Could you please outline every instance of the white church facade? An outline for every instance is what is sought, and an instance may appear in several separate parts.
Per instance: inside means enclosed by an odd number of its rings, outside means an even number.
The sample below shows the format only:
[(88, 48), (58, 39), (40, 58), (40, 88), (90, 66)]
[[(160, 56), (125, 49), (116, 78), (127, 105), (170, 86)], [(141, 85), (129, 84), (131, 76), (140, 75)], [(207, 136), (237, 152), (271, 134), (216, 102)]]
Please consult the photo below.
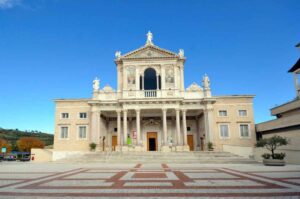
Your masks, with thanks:
[(149, 32), (144, 46), (123, 55), (118, 50), (115, 60), (118, 81), (116, 90), (108, 86), (100, 87), (100, 82), (97, 78), (93, 82), (93, 96), (88, 99), (56, 99), (55, 129), (54, 150), (61, 151), (90, 151), (90, 143), (97, 144), (96, 151), (103, 151), (195, 151), (208, 150), (208, 143), (212, 143), (214, 151), (236, 151), (245, 155), (251, 155), (256, 138), (255, 134), (253, 108), (253, 95), (242, 95), (212, 96), (209, 77), (205, 74), (202, 79), (201, 86), (195, 83), (185, 88), (184, 79), (185, 58), (183, 49), (176, 53), (164, 49), (154, 45), (151, 31)]

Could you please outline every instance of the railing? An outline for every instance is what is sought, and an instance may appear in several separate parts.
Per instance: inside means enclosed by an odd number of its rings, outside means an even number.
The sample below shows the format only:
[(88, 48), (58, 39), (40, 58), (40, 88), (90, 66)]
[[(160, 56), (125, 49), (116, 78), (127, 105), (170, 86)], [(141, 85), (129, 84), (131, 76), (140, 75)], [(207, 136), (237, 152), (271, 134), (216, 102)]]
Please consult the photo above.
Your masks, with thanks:
[(157, 91), (155, 90), (145, 90), (144, 94), (145, 92), (145, 97), (148, 98), (157, 97)]
[(95, 93), (93, 98), (95, 99), (108, 100), (127, 99), (141, 99), (148, 98), (146, 99), (157, 98), (174, 98), (174, 97), (178, 98), (182, 98), (182, 97), (190, 99), (201, 98), (203, 98), (202, 93), (190, 92), (182, 92), (178, 89), (165, 89), (163, 90), (124, 90), (119, 92), (113, 91), (115, 92), (101, 92)]

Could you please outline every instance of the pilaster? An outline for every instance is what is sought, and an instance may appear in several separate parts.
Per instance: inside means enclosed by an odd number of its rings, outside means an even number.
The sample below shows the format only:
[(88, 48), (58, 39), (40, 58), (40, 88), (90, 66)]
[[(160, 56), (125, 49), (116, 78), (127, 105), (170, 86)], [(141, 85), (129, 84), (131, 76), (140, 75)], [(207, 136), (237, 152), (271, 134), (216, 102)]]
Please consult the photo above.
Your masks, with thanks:
[(140, 121), (140, 109), (136, 109), (136, 126), (137, 140), (137, 145), (139, 146), (141, 143), (141, 136)]
[(163, 142), (164, 140), (163, 145), (167, 145), (167, 109), (163, 108), (162, 110), (163, 116)]
[(176, 142), (177, 146), (181, 145), (180, 130), (180, 109), (176, 109), (175, 112), (176, 110), (176, 128), (177, 140), (177, 144)]
[(121, 146), (121, 110), (117, 109), (119, 110), (116, 110), (117, 114), (117, 146)]

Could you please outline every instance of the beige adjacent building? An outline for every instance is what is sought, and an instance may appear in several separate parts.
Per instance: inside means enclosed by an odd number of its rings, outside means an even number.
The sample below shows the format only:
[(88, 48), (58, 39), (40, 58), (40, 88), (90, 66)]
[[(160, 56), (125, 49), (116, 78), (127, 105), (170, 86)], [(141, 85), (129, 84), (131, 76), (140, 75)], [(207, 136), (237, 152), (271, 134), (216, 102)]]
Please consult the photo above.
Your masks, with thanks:
[[(279, 151), (287, 154), (286, 159), (288, 163), (295, 163), (300, 164), (300, 87), (299, 83), (300, 65), (300, 59), (299, 59), (295, 64), (288, 72), (293, 74), (294, 78), (295, 93), (296, 97), (292, 100), (288, 102), (281, 105), (275, 107), (271, 109), (271, 114), (276, 117), (276, 119), (261, 123), (256, 125), (256, 130), (259, 138), (266, 138), (277, 135), (289, 138), (289, 145), (281, 147)], [(260, 149), (256, 149), (255, 158), (259, 160), (261, 159), (260, 155), (266, 151)], [(300, 48), (300, 42), (296, 47)]]
[[(89, 151), (89, 143), (97, 143), (97, 151), (193, 151), (208, 150), (207, 143), (212, 142), (215, 151), (228, 151), (247, 156), (252, 155), (254, 142), (256, 141), (253, 108), (253, 95), (243, 95), (213, 96), (210, 87), (210, 81), (208, 75), (203, 75), (200, 85), (195, 82), (186, 88), (184, 84), (184, 71), (186, 58), (182, 49), (177, 53), (164, 49), (154, 45), (152, 32), (148, 32), (145, 45), (123, 55), (120, 51), (116, 52), (114, 61), (116, 65), (117, 85), (116, 90), (109, 86), (100, 87), (100, 81), (96, 78), (93, 82), (93, 96), (88, 99), (56, 99), (54, 151), (78, 152)], [(199, 81), (201, 76), (199, 73)]]

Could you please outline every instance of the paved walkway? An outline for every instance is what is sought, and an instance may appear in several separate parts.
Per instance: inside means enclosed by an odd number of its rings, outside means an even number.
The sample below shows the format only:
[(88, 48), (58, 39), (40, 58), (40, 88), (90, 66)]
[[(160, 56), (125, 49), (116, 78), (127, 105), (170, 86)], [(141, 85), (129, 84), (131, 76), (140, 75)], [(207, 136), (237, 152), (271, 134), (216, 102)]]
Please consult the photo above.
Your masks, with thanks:
[(218, 164), (214, 165), (210, 164), (76, 164), (36, 163), (0, 162), (0, 198), (56, 198), (67, 197), (92, 198), (107, 197), (112, 198), (116, 197), (141, 198), (150, 197), (154, 198), (185, 197), (203, 197), (207, 198), (234, 197), (253, 198), (251, 197), (292, 198), (300, 198), (300, 165), (290, 165), (283, 167), (268, 167), (258, 164), (253, 165), (223, 164), (225, 165)]

